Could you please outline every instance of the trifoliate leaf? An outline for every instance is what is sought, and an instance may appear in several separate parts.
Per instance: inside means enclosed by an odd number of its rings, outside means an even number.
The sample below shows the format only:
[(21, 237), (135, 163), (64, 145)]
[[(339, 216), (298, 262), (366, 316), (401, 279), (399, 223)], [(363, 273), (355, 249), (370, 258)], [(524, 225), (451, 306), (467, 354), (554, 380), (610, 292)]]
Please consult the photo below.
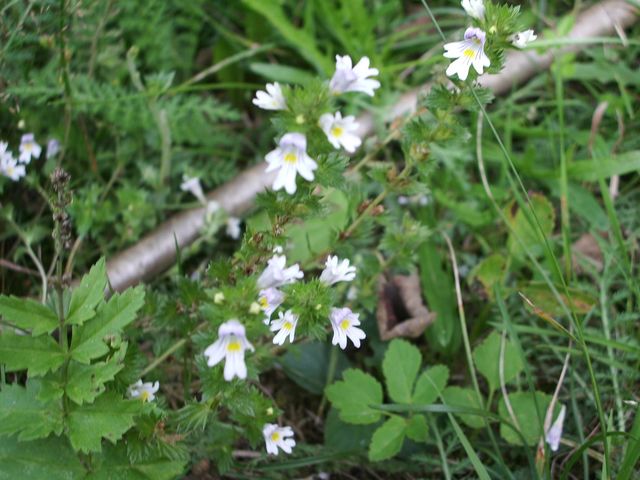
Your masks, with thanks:
[(113, 357), (104, 362), (100, 362), (90, 365), (85, 365), (72, 360), (69, 365), (68, 370), (68, 381), (66, 389), (67, 396), (73, 401), (79, 404), (91, 402), (105, 390), (105, 383), (112, 380), (115, 376), (124, 366), (124, 355), (126, 351), (126, 342)]
[[(535, 395), (528, 392), (517, 392), (508, 395), (510, 404), (517, 422), (516, 428), (518, 427), (527, 445), (532, 446), (538, 442), (542, 435), (542, 426), (551, 398), (550, 396), (541, 392), (535, 392)], [(523, 445), (523, 440), (513, 429), (502, 423), (500, 426), (500, 434), (504, 440), (513, 445)], [(498, 405), (498, 410), (500, 417), (512, 424), (516, 423), (513, 420), (505, 404), (504, 398), (501, 398)], [(536, 410), (536, 401), (539, 411)]]
[(104, 291), (107, 281), (105, 260), (102, 258), (92, 267), (88, 274), (83, 277), (79, 286), (73, 291), (70, 302), (69, 311), (67, 316), (66, 323), (72, 325), (80, 325), (95, 315), (95, 309), (100, 302), (104, 297)]
[(36, 336), (53, 331), (58, 325), (58, 319), (55, 313), (47, 306), (30, 299), (2, 295), (0, 298), (0, 315), (7, 322), (21, 329), (30, 331), (33, 336)]
[(12, 437), (0, 437), (0, 480), (33, 479), (60, 480), (73, 480), (85, 477), (86, 472), (80, 461), (67, 442), (56, 437), (52, 437), (48, 439), (25, 442)]
[(413, 404), (431, 404), (436, 401), (445, 388), (449, 377), (449, 371), (447, 367), (443, 365), (436, 365), (423, 372), (418, 379), (413, 397)]
[(407, 425), (404, 418), (395, 416), (391, 418), (375, 431), (373, 435), (369, 450), (369, 461), (381, 461), (392, 457), (398, 453), (402, 447), (405, 436)]
[(16, 384), (5, 385), (0, 392), (0, 435), (9, 435), (18, 434), (17, 437), (20, 441), (44, 438), (52, 433), (60, 434), (63, 427), (63, 412), (59, 401), (47, 402), (41, 402), (37, 397), (41, 384), (35, 380), (28, 380), (26, 388)]
[(421, 365), (422, 359), (420, 352), (415, 346), (404, 340), (394, 339), (390, 344), (385, 355), (382, 366), (387, 388), (389, 395), (394, 402), (401, 403), (411, 403), (414, 383)]
[[(444, 401), (447, 405), (464, 408), (483, 410), (484, 399), (481, 404), (475, 390), (453, 386), (446, 388), (443, 392)], [(463, 423), (473, 428), (480, 428), (485, 425), (485, 421), (482, 416), (471, 414), (456, 414)]]
[(126, 290), (123, 294), (115, 294), (108, 302), (103, 304), (98, 308), (96, 316), (79, 328), (73, 338), (71, 345), (72, 358), (82, 363), (88, 363), (91, 359), (100, 357), (108, 352), (108, 348), (105, 342), (108, 336), (118, 334), (123, 328), (134, 320), (137, 312), (143, 306), (145, 293), (142, 286)]
[(138, 400), (124, 400), (114, 392), (109, 392), (98, 397), (93, 404), (85, 404), (81, 406), (71, 405), (68, 420), (69, 438), (74, 449), (87, 453), (100, 451), (102, 438), (106, 438), (114, 444), (130, 428), (134, 425), (134, 416), (142, 411), (143, 403)]
[(109, 445), (105, 445), (103, 452), (100, 458), (101, 462), (97, 470), (88, 476), (86, 480), (110, 480), (114, 479), (125, 480), (171, 480), (180, 477), (184, 472), (185, 462), (161, 457), (156, 455), (133, 462), (128, 458), (126, 446), (121, 443), (115, 446)]
[[(474, 362), (478, 371), (486, 378), (491, 391), (496, 390), (500, 385), (500, 379), (499, 370), (501, 346), (501, 335), (494, 331), (479, 345), (475, 348), (473, 354)], [(504, 357), (503, 364), (504, 380), (506, 384), (517, 376), (523, 370), (523, 364), (516, 348), (510, 341), (505, 340)]]
[(427, 441), (427, 436), (429, 429), (425, 415), (418, 414), (412, 416), (407, 422), (407, 426), (406, 433), (407, 437), (414, 441), (423, 443)]
[(65, 355), (58, 343), (56, 343), (52, 337), (47, 336), (33, 337), (21, 335), (17, 335), (12, 332), (4, 332), (0, 337), (0, 362), (5, 364), (7, 371), (15, 371), (28, 369), (29, 377), (42, 375), (51, 370), (55, 370), (61, 366), (64, 361)]
[(331, 385), (325, 390), (327, 397), (340, 412), (340, 418), (347, 423), (360, 424), (366, 424), (373, 423), (379, 420), (381, 416), (381, 412), (371, 408), (370, 405), (378, 405), (382, 403), (383, 399), (383, 394), (382, 387), (375, 378), (359, 370), (353, 369), (349, 369), (344, 372), (342, 381), (337, 382)]

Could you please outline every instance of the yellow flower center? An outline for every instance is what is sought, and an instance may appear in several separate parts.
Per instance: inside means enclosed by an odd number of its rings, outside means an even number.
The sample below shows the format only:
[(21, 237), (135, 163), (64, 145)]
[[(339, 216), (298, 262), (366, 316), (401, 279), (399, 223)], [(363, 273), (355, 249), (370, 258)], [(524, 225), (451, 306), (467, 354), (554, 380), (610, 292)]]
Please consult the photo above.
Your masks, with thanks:
[(151, 393), (148, 391), (145, 390), (141, 392), (140, 397), (143, 402), (148, 402), (150, 399)]
[(271, 440), (275, 442), (276, 442), (280, 440), (280, 435), (277, 431), (271, 434)]
[(475, 55), (475, 51), (469, 48), (463, 51), (463, 56), (470, 58), (473, 58)]
[(295, 164), (297, 161), (297, 156), (293, 153), (287, 153), (284, 157), (284, 161), (288, 163)]
[(293, 324), (291, 322), (287, 321), (286, 321), (283, 326), (282, 328), (287, 331), (289, 331), (293, 328)]
[(239, 341), (233, 341), (229, 343), (227, 349), (230, 352), (236, 352), (241, 350), (241, 345)]
[(336, 126), (337, 127), (333, 127), (331, 131), (332, 135), (336, 137), (341, 137), (343, 134), (343, 128)]
[(9, 176), (13, 176), (15, 171), (14, 167), (12, 166), (8, 166), (6, 167), (6, 171), (8, 175)]
[(341, 320), (340, 327), (342, 330), (346, 330), (350, 327), (350, 323), (349, 320), (346, 319), (342, 321)]
[(259, 299), (259, 303), (261, 307), (261, 308), (265, 309), (268, 308), (269, 304), (267, 298), (263, 296)]

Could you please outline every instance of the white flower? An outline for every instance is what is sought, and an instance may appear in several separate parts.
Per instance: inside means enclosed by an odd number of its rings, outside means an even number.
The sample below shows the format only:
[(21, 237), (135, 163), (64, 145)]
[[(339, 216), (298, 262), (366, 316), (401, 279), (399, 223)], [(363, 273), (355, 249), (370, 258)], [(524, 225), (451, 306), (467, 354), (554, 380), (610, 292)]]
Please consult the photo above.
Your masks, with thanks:
[(270, 287), (277, 287), (294, 282), (299, 279), (303, 278), (304, 275), (298, 264), (295, 264), (290, 267), (286, 268), (286, 256), (282, 255), (274, 255), (268, 262), (267, 266), (260, 276), (257, 281), (258, 288), (262, 289), (266, 289)]
[(182, 191), (189, 192), (197, 198), (203, 205), (207, 205), (207, 202), (203, 192), (199, 177), (190, 177), (186, 175), (183, 175), (183, 181), (180, 187)]
[(36, 158), (40, 157), (41, 149), (40, 145), (35, 142), (34, 135), (33, 133), (28, 133), (21, 136), (21, 142), (19, 148), (20, 153), (19, 162), (29, 164), (32, 158)]
[(277, 191), (284, 187), (287, 193), (292, 194), (296, 192), (296, 175), (299, 174), (306, 180), (311, 181), (315, 178), (313, 171), (317, 169), (317, 163), (307, 155), (306, 150), (307, 143), (305, 135), (300, 133), (286, 133), (280, 140), (277, 148), (267, 154), (265, 158), (268, 164), (266, 172), (273, 171), (279, 169), (277, 176), (273, 184), (273, 189)]
[(358, 129), (359, 125), (355, 120), (355, 116), (348, 116), (343, 119), (340, 112), (336, 112), (335, 115), (328, 113), (322, 115), (319, 120), (320, 126), (325, 133), (330, 143), (338, 150), (341, 146), (348, 152), (353, 153), (362, 144), (361, 139), (353, 133)]
[(513, 45), (518, 48), (525, 48), (528, 43), (535, 41), (537, 37), (532, 29), (529, 29), (522, 32), (516, 33), (510, 37)]
[(328, 285), (332, 285), (341, 281), (352, 281), (356, 275), (356, 268), (350, 265), (349, 259), (345, 259), (340, 262), (339, 258), (336, 256), (328, 256), (325, 264), (325, 268), (321, 274), (320, 281)]
[(226, 234), (233, 239), (239, 239), (241, 232), (240, 224), (241, 225), (242, 220), (236, 217), (228, 217), (226, 224)]
[(58, 140), (54, 138), (48, 141), (46, 151), (46, 159), (50, 159), (54, 157), (59, 153), (60, 149), (60, 144)]
[(159, 389), (159, 383), (157, 380), (155, 383), (147, 382), (143, 383), (141, 379), (136, 382), (136, 383), (129, 386), (128, 389), (128, 396), (133, 399), (139, 399), (145, 402), (152, 402), (155, 398), (155, 393), (157, 393)]
[(220, 325), (218, 332), (219, 339), (204, 350), (204, 354), (207, 359), (207, 366), (212, 367), (219, 363), (223, 358), (225, 359), (224, 374), (224, 379), (229, 382), (236, 376), (241, 379), (245, 379), (247, 375), (247, 369), (244, 358), (244, 352), (248, 349), (254, 352), (254, 348), (246, 338), (244, 326), (236, 320), (230, 320)]
[(293, 343), (295, 335), (295, 331), (299, 317), (290, 310), (287, 310), (285, 313), (279, 312), (279, 318), (273, 322), (269, 329), (273, 332), (278, 332), (273, 339), (273, 344), (283, 345), (288, 335), (290, 343)]
[(484, 20), (485, 8), (482, 0), (462, 0), (461, 4), (463, 8), (470, 17), (480, 20)]
[(256, 96), (252, 101), (252, 103), (260, 108), (267, 110), (286, 110), (287, 108), (286, 101), (282, 92), (282, 90), (278, 82), (274, 82), (273, 84), (266, 83), (266, 92), (261, 90), (256, 92)]
[(347, 339), (350, 339), (356, 348), (359, 348), (362, 339), (366, 338), (366, 333), (357, 326), (360, 325), (359, 314), (354, 314), (349, 308), (332, 308), (330, 315), (330, 319), (333, 329), (333, 333), (332, 345), (339, 344), (340, 348), (344, 350), (347, 345)]
[(26, 174), (26, 170), (24, 165), (19, 165), (17, 161), (10, 152), (6, 152), (7, 144), (0, 141), (0, 173), (6, 176), (12, 180), (17, 181)]
[(380, 87), (380, 82), (366, 77), (375, 76), (379, 73), (378, 69), (368, 67), (370, 62), (368, 57), (362, 57), (360, 61), (353, 67), (351, 58), (347, 55), (344, 56), (336, 55), (336, 70), (330, 82), (330, 89), (333, 93), (338, 94), (346, 92), (362, 92), (373, 97), (374, 90)]
[(550, 448), (554, 452), (558, 450), (560, 442), (562, 436), (563, 424), (565, 417), (566, 407), (563, 405), (554, 423), (546, 433), (545, 440), (549, 444)]
[(263, 428), (263, 434), (265, 441), (267, 453), (274, 455), (278, 455), (278, 447), (286, 453), (291, 454), (293, 447), (297, 444), (293, 438), (285, 438), (288, 437), (293, 437), (294, 433), (291, 427), (280, 427), (276, 424), (265, 424)]
[(484, 47), (486, 35), (485, 32), (477, 28), (470, 27), (465, 32), (463, 41), (448, 43), (444, 45), (445, 50), (444, 57), (455, 59), (449, 66), (445, 72), (449, 76), (458, 75), (459, 79), (463, 81), (467, 78), (469, 70), (472, 65), (478, 74), (482, 74), (484, 67), (490, 66), (490, 59), (484, 54)]
[(264, 323), (268, 324), (274, 311), (281, 305), (284, 300), (284, 295), (281, 291), (274, 287), (270, 287), (262, 290), (259, 293), (258, 303), (261, 310), (265, 313)]

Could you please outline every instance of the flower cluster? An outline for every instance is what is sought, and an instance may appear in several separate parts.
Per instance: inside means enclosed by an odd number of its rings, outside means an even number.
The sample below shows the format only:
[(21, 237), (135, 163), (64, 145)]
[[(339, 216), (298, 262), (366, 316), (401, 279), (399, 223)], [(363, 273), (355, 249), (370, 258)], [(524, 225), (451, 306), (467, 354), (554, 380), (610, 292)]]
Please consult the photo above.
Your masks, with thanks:
[[(277, 249), (258, 278), (256, 283), (259, 289), (259, 298), (256, 306), (264, 315), (264, 322), (274, 334), (273, 343), (282, 346), (286, 341), (293, 342), (300, 317), (291, 309), (278, 312), (278, 317), (272, 321), (272, 316), (286, 300), (286, 293), (281, 288), (305, 278), (298, 264), (287, 266), (287, 259), (281, 249)], [(212, 367), (224, 360), (224, 380), (230, 381), (237, 377), (243, 381), (247, 376), (247, 368), (245, 360), (245, 352), (255, 350), (252, 344), (248, 341), (245, 328), (238, 320), (232, 319), (221, 324), (218, 330), (218, 339), (204, 350), (208, 366)], [(331, 308), (329, 319), (333, 332), (332, 343), (345, 350), (349, 339), (357, 349), (366, 335), (360, 327), (359, 315), (346, 308)], [(346, 259), (341, 260), (336, 256), (329, 256), (319, 278), (320, 282), (328, 287), (340, 282), (350, 282), (356, 277), (356, 268)], [(265, 424), (263, 431), (268, 454), (278, 455), (278, 447), (289, 454), (296, 441), (288, 437), (294, 436), (290, 427), (279, 427), (275, 424)]]
[[(13, 157), (13, 153), (8, 150), (8, 143), (0, 141), (0, 173), (16, 182), (26, 174), (26, 166), (30, 163), (32, 158), (39, 158), (42, 148), (36, 141), (33, 133), (29, 133), (22, 135), (19, 150), (19, 156), (17, 159)], [(50, 158), (50, 148), (48, 145), (47, 152), (47, 158)], [(57, 140), (51, 140), (49, 143), (51, 146), (53, 141), (57, 144)]]
[[(491, 61), (485, 53), (485, 45), (487, 38), (486, 30), (476, 27), (470, 27), (465, 30), (464, 37), (462, 41), (448, 43), (444, 45), (445, 52), (443, 57), (455, 60), (447, 68), (446, 75), (452, 77), (457, 75), (461, 81), (465, 81), (472, 66), (479, 76), (491, 65)], [(461, 4), (467, 15), (481, 24), (485, 23), (486, 8), (483, 0), (462, 0)], [(524, 48), (538, 37), (530, 29), (510, 35), (509, 39), (514, 47)], [(493, 26), (490, 33), (496, 30)]]
[[(266, 155), (265, 159), (268, 164), (266, 172), (277, 171), (273, 186), (274, 191), (283, 189), (289, 194), (294, 194), (297, 189), (296, 179), (298, 175), (308, 181), (313, 181), (315, 177), (314, 171), (318, 169), (318, 163), (307, 154), (307, 138), (303, 132), (286, 132), (278, 141), (277, 147)], [(336, 55), (336, 70), (328, 85), (330, 93), (337, 95), (348, 92), (361, 92), (373, 97), (375, 89), (380, 88), (380, 82), (370, 77), (378, 75), (378, 70), (370, 67), (370, 60), (365, 56), (353, 67), (351, 57)], [(349, 153), (354, 153), (361, 144), (361, 140), (355, 133), (359, 126), (352, 115), (344, 117), (339, 111), (333, 113), (329, 112), (322, 114), (318, 120), (318, 125), (332, 146), (336, 149), (342, 148)], [(266, 84), (266, 91), (257, 91), (253, 103), (264, 110), (287, 110), (288, 106), (283, 90), (279, 83)]]

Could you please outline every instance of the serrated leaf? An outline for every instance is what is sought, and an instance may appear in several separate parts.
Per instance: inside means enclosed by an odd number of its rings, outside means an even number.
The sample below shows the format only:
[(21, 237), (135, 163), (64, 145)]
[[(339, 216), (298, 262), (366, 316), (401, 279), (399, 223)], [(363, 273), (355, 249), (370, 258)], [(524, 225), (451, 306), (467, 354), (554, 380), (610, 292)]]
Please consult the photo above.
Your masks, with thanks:
[(9, 323), (21, 329), (30, 331), (33, 336), (38, 336), (53, 331), (58, 325), (58, 319), (55, 313), (47, 306), (30, 299), (2, 295), (0, 298), (0, 315)]
[[(501, 344), (501, 336), (497, 332), (493, 331), (483, 342), (474, 349), (473, 354), (474, 362), (478, 371), (486, 378), (491, 391), (496, 390), (500, 385), (499, 367)], [(523, 364), (516, 348), (510, 341), (506, 340), (504, 351), (504, 380), (506, 384), (517, 376), (523, 370)]]
[(44, 438), (52, 433), (60, 434), (63, 427), (63, 414), (60, 402), (42, 402), (37, 398), (40, 387), (39, 381), (31, 380), (27, 382), (26, 388), (16, 384), (5, 385), (0, 392), (0, 435), (11, 435), (16, 434), (19, 441)]
[(0, 438), (0, 480), (35, 479), (58, 480), (74, 480), (85, 477), (86, 472), (80, 461), (67, 442), (57, 437), (41, 440), (22, 442), (12, 437), (6, 438)]
[[(509, 394), (508, 397), (517, 422), (514, 426), (519, 427), (521, 433), (527, 445), (532, 446), (538, 442), (542, 435), (541, 420), (543, 421), (548, 407), (551, 400), (550, 396), (544, 393), (536, 391), (535, 395), (528, 392), (518, 392)], [(522, 438), (512, 429), (503, 423), (500, 424), (500, 434), (504, 440), (513, 445), (523, 445)], [(506, 407), (504, 398), (500, 398), (498, 405), (498, 412), (500, 417), (513, 424), (514, 423)], [(559, 406), (557, 406), (553, 419), (558, 414)], [(536, 409), (536, 400), (539, 410), (540, 418)]]
[(85, 480), (169, 480), (177, 478), (184, 473), (185, 462), (154, 456), (133, 462), (128, 458), (126, 448), (122, 443), (114, 446), (109, 445), (105, 445), (101, 458), (102, 462), (96, 471), (87, 476)]
[(116, 392), (109, 392), (98, 397), (93, 404), (85, 404), (81, 406), (71, 405), (68, 417), (68, 424), (69, 438), (74, 449), (87, 453), (101, 451), (102, 437), (114, 443), (134, 425), (134, 416), (141, 412), (144, 403), (137, 400), (124, 400)]
[(417, 380), (413, 400), (413, 404), (431, 404), (436, 401), (445, 388), (449, 377), (449, 369), (443, 365), (436, 365), (424, 371)]
[(386, 352), (382, 365), (388, 393), (392, 400), (397, 403), (411, 403), (414, 383), (421, 365), (422, 359), (420, 352), (415, 346), (404, 340), (394, 339), (390, 344)]
[(0, 337), (0, 363), (5, 363), (7, 371), (28, 370), (29, 376), (35, 376), (42, 375), (49, 371), (58, 369), (64, 363), (65, 355), (60, 346), (56, 343), (52, 337), (47, 336), (33, 337), (21, 335), (17, 335), (11, 332), (4, 332)]
[[(475, 391), (471, 389), (454, 386), (446, 388), (443, 392), (444, 401), (447, 405), (465, 408), (478, 409), (483, 410), (484, 399), (481, 404)], [(480, 428), (485, 426), (485, 420), (480, 415), (466, 414), (456, 414), (463, 423), (473, 428)]]
[(100, 302), (104, 299), (104, 291), (107, 282), (105, 258), (101, 258), (90, 270), (88, 274), (83, 277), (79, 286), (73, 291), (70, 302), (69, 311), (67, 316), (66, 323), (72, 325), (80, 325), (95, 315), (95, 309)]
[(392, 417), (374, 432), (369, 450), (369, 461), (381, 461), (392, 457), (398, 453), (402, 447), (405, 435), (407, 425), (405, 419), (401, 417)]
[(420, 414), (412, 416), (407, 422), (406, 434), (408, 438), (417, 442), (421, 442), (423, 443), (427, 441), (427, 436), (429, 429), (427, 421), (425, 416)]
[(68, 381), (66, 389), (67, 396), (73, 401), (79, 404), (91, 402), (105, 390), (105, 383), (112, 380), (115, 376), (124, 366), (124, 355), (126, 351), (126, 342), (113, 357), (104, 362), (98, 362), (91, 365), (85, 365), (71, 360), (68, 370)]
[(378, 381), (373, 377), (357, 369), (348, 369), (343, 374), (343, 380), (335, 383), (325, 389), (327, 397), (340, 412), (340, 418), (347, 423), (358, 424), (366, 424), (373, 423), (379, 420), (381, 416), (381, 412), (370, 408), (370, 405), (378, 405), (382, 403), (383, 399), (383, 393), (382, 388)]
[(89, 363), (91, 359), (97, 358), (107, 353), (109, 349), (105, 341), (106, 337), (120, 333), (122, 329), (136, 318), (136, 313), (143, 305), (145, 292), (142, 286), (126, 290), (123, 294), (115, 294), (108, 302), (103, 304), (98, 308), (96, 316), (78, 329), (72, 340), (71, 349), (72, 358), (82, 363)]

